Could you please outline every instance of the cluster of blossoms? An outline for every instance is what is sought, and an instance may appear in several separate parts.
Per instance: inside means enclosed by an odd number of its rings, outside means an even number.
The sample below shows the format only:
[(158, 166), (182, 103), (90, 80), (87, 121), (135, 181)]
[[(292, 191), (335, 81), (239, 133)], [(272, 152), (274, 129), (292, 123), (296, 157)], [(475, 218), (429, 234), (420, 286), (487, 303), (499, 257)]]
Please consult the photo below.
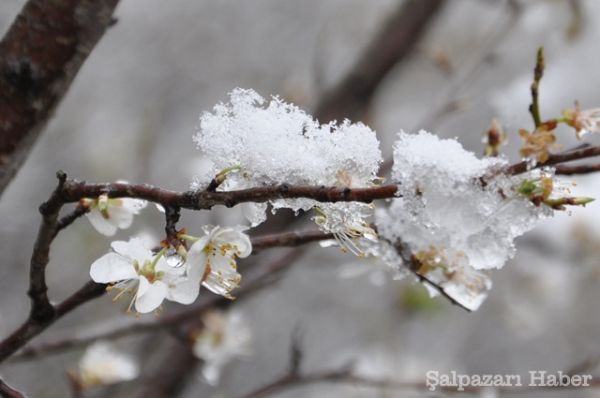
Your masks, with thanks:
[[(344, 250), (362, 256), (377, 256), (392, 267), (397, 277), (412, 274), (468, 309), (478, 309), (491, 286), (487, 270), (501, 268), (514, 251), (514, 239), (534, 227), (540, 219), (567, 205), (586, 205), (588, 198), (568, 198), (550, 169), (536, 169), (518, 176), (507, 176), (501, 171), (507, 167), (507, 160), (496, 155), (506, 136), (496, 122), (488, 133), (487, 158), (479, 159), (454, 140), (444, 140), (424, 131), (412, 135), (401, 132), (394, 147), (394, 164), (391, 179), (398, 186), (397, 197), (374, 214), (374, 205), (356, 202), (323, 203), (310, 199), (274, 199), (267, 203), (246, 203), (244, 211), (252, 227), (264, 221), (269, 203), (274, 211), (281, 208), (315, 212), (313, 219), (320, 229), (333, 235)], [(376, 175), (382, 159), (378, 141), (373, 131), (361, 123), (321, 124), (299, 108), (276, 97), (267, 101), (252, 90), (234, 89), (228, 104), (220, 104), (202, 115), (194, 140), (210, 165), (204, 176), (197, 177), (193, 185), (198, 191), (217, 181), (216, 190), (225, 191), (279, 184), (346, 187), (350, 188), (375, 186), (383, 180)], [(91, 273), (93, 281), (112, 284), (109, 288), (133, 295), (130, 307), (141, 313), (153, 312), (166, 300), (187, 304), (195, 301), (201, 286), (229, 298), (242, 279), (236, 268), (236, 259), (248, 256), (252, 250), (250, 240), (241, 228), (206, 227), (199, 238), (182, 233), (176, 237), (185, 243), (175, 248), (164, 242), (162, 248), (151, 250), (138, 238), (111, 243), (113, 250), (92, 264)], [(112, 199), (103, 195), (94, 199), (83, 199), (90, 221), (101, 233), (112, 235), (120, 228), (127, 228), (146, 202), (135, 199)], [(543, 163), (548, 157), (555, 127), (560, 122), (573, 126), (579, 132), (599, 130), (596, 111), (581, 111), (565, 111), (563, 118), (541, 123), (533, 133), (520, 132), (527, 142), (521, 153)]]
[[(189, 250), (180, 248), (178, 253), (168, 254), (169, 248), (162, 248), (157, 253), (146, 247), (143, 240), (135, 237), (127, 241), (115, 241), (111, 244), (113, 251), (106, 254), (93, 263), (90, 270), (90, 276), (96, 283), (110, 283), (109, 289), (120, 290), (115, 299), (126, 293), (133, 295), (129, 309), (135, 305), (136, 312), (147, 313), (158, 309), (165, 299), (183, 304), (190, 304), (196, 300), (201, 285), (218, 294), (232, 299), (230, 292), (240, 284), (241, 277), (237, 271), (236, 258), (245, 258), (252, 252), (251, 243), (247, 235), (242, 232), (241, 228), (223, 228), (217, 227), (205, 227), (203, 236), (198, 238), (187, 235), (180, 236), (193, 242)], [(179, 260), (174, 263), (169, 261), (168, 256), (174, 256)]]
[[(412, 273), (425, 280), (425, 286), (434, 286), (468, 309), (478, 309), (492, 284), (484, 270), (501, 268), (514, 251), (514, 239), (534, 227), (538, 220), (567, 204), (586, 204), (588, 199), (575, 203), (567, 202), (551, 184), (555, 180), (551, 170), (529, 172), (519, 177), (504, 176), (501, 172), (508, 162), (497, 155), (506, 137), (499, 124), (494, 123), (488, 134), (487, 159), (478, 159), (454, 140), (442, 140), (426, 132), (413, 135), (401, 133), (395, 145), (392, 182), (399, 184), (399, 198), (393, 200), (387, 209), (378, 209), (374, 229), (370, 222), (374, 205), (359, 203), (321, 203), (307, 199), (277, 199), (270, 202), (272, 209), (315, 210), (313, 219), (322, 230), (333, 234), (342, 248), (358, 255), (376, 255), (392, 266), (398, 277)], [(300, 109), (277, 98), (267, 101), (252, 90), (235, 89), (231, 94), (230, 103), (217, 105), (212, 113), (203, 113), (199, 130), (194, 138), (199, 148), (211, 164), (207, 175), (197, 177), (194, 187), (202, 190), (216, 174), (222, 183), (218, 189), (223, 191), (283, 183), (318, 186), (367, 187), (382, 182), (377, 173), (381, 160), (379, 143), (372, 130), (362, 124), (320, 124)], [(521, 154), (545, 162), (553, 143), (556, 120), (540, 125), (534, 133), (520, 132), (526, 143)], [(264, 221), (267, 204), (247, 204), (245, 213), (253, 227)], [(591, 112), (574, 111), (565, 115), (563, 122), (589, 129)], [(406, 264), (398, 253), (398, 244), (406, 247), (410, 257), (422, 266)], [(496, 175), (488, 182), (481, 182), (486, 175)]]

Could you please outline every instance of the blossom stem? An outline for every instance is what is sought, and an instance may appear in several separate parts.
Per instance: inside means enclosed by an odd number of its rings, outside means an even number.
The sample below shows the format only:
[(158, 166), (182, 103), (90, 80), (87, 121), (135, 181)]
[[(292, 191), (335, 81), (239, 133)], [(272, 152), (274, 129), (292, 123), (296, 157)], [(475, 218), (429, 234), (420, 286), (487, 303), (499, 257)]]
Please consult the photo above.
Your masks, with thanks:
[(178, 238), (186, 240), (192, 242), (192, 243), (198, 241), (200, 238), (185, 234), (180, 234), (179, 233)]

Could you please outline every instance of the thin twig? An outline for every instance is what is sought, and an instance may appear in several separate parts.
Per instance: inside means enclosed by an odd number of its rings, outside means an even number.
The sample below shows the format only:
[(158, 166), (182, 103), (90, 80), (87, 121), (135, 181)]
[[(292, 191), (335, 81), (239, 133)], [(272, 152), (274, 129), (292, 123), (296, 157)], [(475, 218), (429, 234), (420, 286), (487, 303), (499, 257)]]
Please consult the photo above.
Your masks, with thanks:
[(532, 169), (547, 166), (551, 166), (571, 161), (583, 159), (591, 157), (600, 156), (600, 146), (586, 146), (586, 147), (555, 154), (550, 154), (548, 160), (542, 164), (536, 164), (532, 167), (528, 161), (521, 161), (510, 166), (503, 170), (503, 173), (510, 175), (516, 175), (524, 173)]
[(555, 174), (560, 175), (572, 175), (587, 174), (600, 171), (600, 163), (595, 164), (590, 164), (572, 165), (574, 166), (568, 165), (560, 165), (555, 167)]

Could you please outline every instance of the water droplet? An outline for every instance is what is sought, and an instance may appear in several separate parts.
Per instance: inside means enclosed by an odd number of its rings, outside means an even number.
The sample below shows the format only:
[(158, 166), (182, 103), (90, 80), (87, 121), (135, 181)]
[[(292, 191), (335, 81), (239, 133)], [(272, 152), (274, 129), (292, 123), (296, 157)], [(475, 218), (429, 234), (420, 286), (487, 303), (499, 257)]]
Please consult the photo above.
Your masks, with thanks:
[(178, 268), (182, 267), (185, 263), (185, 259), (180, 255), (173, 249), (172, 249), (166, 254), (166, 258), (167, 264), (173, 268)]

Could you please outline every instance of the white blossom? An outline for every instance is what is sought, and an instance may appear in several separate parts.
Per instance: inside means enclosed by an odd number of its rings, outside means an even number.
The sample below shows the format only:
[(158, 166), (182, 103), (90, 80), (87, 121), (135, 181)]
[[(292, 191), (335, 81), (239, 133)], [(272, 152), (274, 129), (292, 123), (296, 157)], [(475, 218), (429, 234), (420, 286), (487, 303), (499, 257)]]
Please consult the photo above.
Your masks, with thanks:
[(252, 245), (248, 236), (241, 231), (245, 229), (241, 227), (231, 228), (205, 226), (205, 235), (195, 241), (187, 254), (187, 263), (194, 268), (203, 269), (202, 285), (213, 292), (228, 298), (233, 298), (230, 293), (234, 289), (238, 287), (242, 277), (237, 271), (236, 258), (244, 258), (252, 253)]
[(77, 371), (73, 375), (81, 387), (85, 389), (94, 386), (99, 385), (112, 384), (120, 382), (133, 380), (138, 377), (139, 369), (137, 362), (131, 356), (127, 355), (120, 351), (116, 350), (113, 346), (106, 342), (96, 342), (87, 348), (79, 363)]
[(135, 309), (140, 313), (148, 313), (158, 308), (165, 299), (185, 304), (190, 304), (198, 297), (200, 286), (200, 280), (205, 271), (201, 263), (194, 263), (194, 266), (190, 266), (175, 268), (170, 266), (164, 256), (162, 251), (155, 255), (145, 246), (140, 238), (131, 238), (128, 242), (122, 241), (114, 241), (111, 245), (114, 251), (106, 254), (93, 263), (90, 270), (91, 279), (99, 283), (117, 283), (112, 287), (121, 290), (115, 299), (126, 293), (132, 293), (133, 297), (130, 307), (135, 303)]
[(579, 103), (576, 102), (574, 109), (570, 109), (563, 111), (563, 118), (565, 122), (576, 130), (577, 137), (579, 138), (583, 135), (590, 133), (600, 133), (600, 108), (594, 108), (581, 111)]
[(196, 356), (204, 361), (202, 372), (204, 379), (209, 383), (214, 385), (218, 383), (223, 367), (234, 358), (248, 356), (251, 354), (252, 332), (239, 312), (234, 311), (230, 311), (226, 314), (218, 311), (212, 311), (203, 316), (204, 329), (195, 336), (194, 342), (193, 351)]
[(130, 227), (133, 221), (134, 215), (139, 214), (142, 209), (146, 207), (147, 201), (139, 199), (129, 198), (110, 198), (106, 195), (101, 195), (95, 199), (82, 199), (82, 203), (90, 209), (86, 214), (87, 218), (98, 232), (107, 236), (114, 236), (118, 229), (126, 229)]
[[(304, 185), (349, 186), (369, 186), (376, 178), (376, 174), (382, 159), (378, 141), (374, 132), (362, 123), (352, 124), (347, 120), (338, 125), (334, 122), (322, 125), (296, 106), (284, 102), (276, 96), (268, 102), (254, 91), (237, 88), (231, 93), (230, 104), (218, 104), (212, 113), (204, 113), (200, 120), (200, 128), (194, 139), (202, 153), (213, 162), (213, 174), (232, 168), (220, 190), (232, 190), (281, 183)], [(310, 209), (318, 203), (308, 199), (280, 199), (271, 202), (273, 209), (290, 208), (296, 211)], [(250, 204), (245, 211), (253, 226), (265, 220), (266, 204)]]

